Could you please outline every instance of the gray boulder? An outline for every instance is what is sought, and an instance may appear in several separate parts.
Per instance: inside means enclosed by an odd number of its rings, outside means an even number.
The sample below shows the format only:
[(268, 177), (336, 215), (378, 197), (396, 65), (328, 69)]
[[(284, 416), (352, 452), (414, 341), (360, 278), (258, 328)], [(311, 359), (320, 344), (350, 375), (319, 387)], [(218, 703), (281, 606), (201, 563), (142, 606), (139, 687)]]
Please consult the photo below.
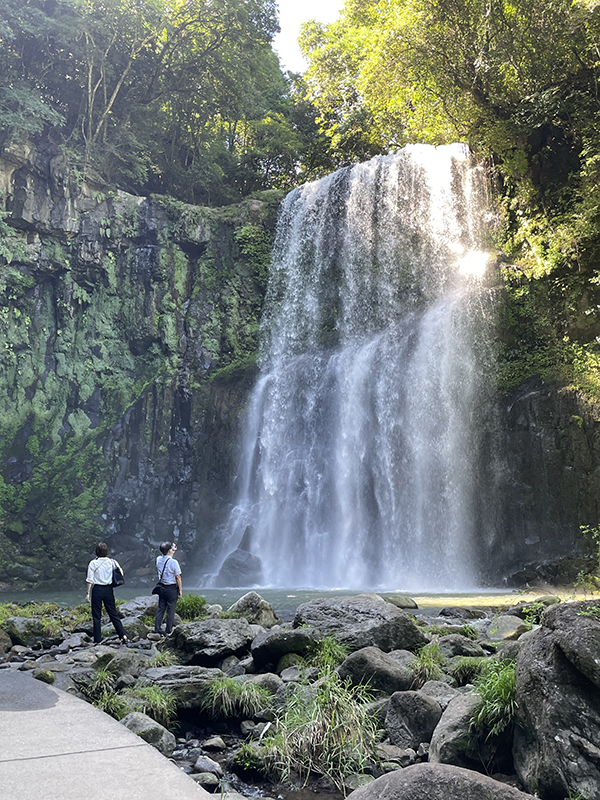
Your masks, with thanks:
[(438, 681), (432, 680), (427, 682), (420, 688), (420, 692), (429, 696), (436, 700), (444, 712), (451, 700), (452, 700), (459, 695), (458, 691), (447, 683), (443, 681)]
[(112, 673), (117, 676), (129, 675), (136, 678), (140, 676), (142, 672), (148, 668), (151, 657), (145, 653), (136, 650), (126, 649), (117, 651), (115, 654), (106, 654), (100, 657), (93, 665), (94, 669), (106, 668)]
[(417, 691), (403, 691), (394, 693), (390, 699), (385, 719), (385, 728), (392, 744), (403, 749), (411, 748), (416, 750), (422, 742), (429, 742), (440, 719), (442, 712), (440, 705), (432, 698)]
[(511, 615), (501, 615), (491, 620), (487, 626), (487, 636), (492, 641), (497, 641), (518, 639), (523, 634), (529, 630), (529, 625), (519, 617)]
[(317, 599), (301, 605), (297, 609), (293, 623), (295, 628), (304, 625), (313, 626), (324, 635), (333, 635), (353, 651), (373, 645), (386, 652), (397, 649), (411, 649), (428, 641), (410, 616), (404, 611), (385, 601), (376, 595), (359, 595), (348, 597), (338, 597)]
[(208, 685), (216, 678), (223, 676), (223, 672), (219, 669), (196, 666), (187, 666), (177, 665), (168, 667), (146, 669), (141, 676), (144, 681), (148, 683), (170, 691), (176, 699), (178, 707), (188, 709), (201, 707)]
[(541, 628), (522, 645), (517, 658), (517, 708), (513, 754), (517, 773), (526, 787), (544, 797), (582, 796), (589, 800), (600, 800), (600, 601), (584, 601), (551, 606), (543, 615)]
[(125, 716), (120, 722), (123, 725), (160, 751), (164, 756), (171, 757), (176, 744), (176, 740), (173, 734), (157, 722), (148, 716), (140, 712), (133, 712)]
[(145, 596), (138, 596), (122, 604), (117, 608), (123, 617), (141, 617), (148, 613), (155, 614), (158, 606), (158, 597), (155, 595), (149, 595)]
[(533, 800), (532, 796), (484, 775), (455, 766), (438, 764), (416, 764), (406, 768), (388, 773), (370, 784), (351, 793), (352, 800)]
[(228, 612), (239, 614), (245, 617), (250, 623), (254, 623), (260, 625), (265, 628), (270, 628), (281, 623), (270, 604), (265, 600), (254, 590), (245, 594), (228, 609)]
[(4, 630), (0, 629), (0, 655), (3, 655), (9, 651), (14, 644), (9, 636)]
[(481, 702), (481, 697), (476, 691), (463, 694), (459, 694), (449, 702), (431, 738), (429, 752), (429, 761), (433, 763), (442, 763), (466, 767), (473, 766), (474, 762), (471, 747), (470, 720), (472, 714)]
[(173, 649), (184, 664), (189, 664), (205, 666), (215, 666), (229, 655), (239, 655), (244, 652), (255, 637), (255, 631), (245, 618), (239, 619), (211, 619), (179, 625), (173, 630), (168, 639), (169, 646)]
[(62, 634), (53, 635), (49, 635), (44, 620), (38, 617), (30, 618), (17, 616), (15, 617), (8, 617), (4, 622), (3, 627), (14, 645), (20, 645), (28, 647), (32, 647), (40, 642), (48, 646), (55, 644), (59, 644), (62, 640)]
[(408, 668), (403, 666), (388, 654), (373, 646), (359, 649), (350, 654), (338, 668), (338, 672), (341, 678), (349, 678), (353, 685), (368, 684), (369, 689), (391, 695), (395, 692), (408, 690), (414, 679), (414, 673)]
[(462, 635), (456, 634), (442, 635), (438, 640), (439, 649), (445, 658), (450, 658), (458, 656), (475, 657), (484, 657), (486, 654), (482, 647), (476, 642)]
[(227, 556), (215, 580), (215, 587), (245, 587), (260, 584), (262, 581), (262, 562), (260, 558), (245, 550), (237, 549)]
[(251, 645), (251, 655), (258, 666), (268, 663), (277, 664), (283, 655), (293, 653), (304, 655), (310, 651), (322, 637), (319, 631), (311, 628), (303, 628), (297, 629), (276, 627), (255, 637)]
[(216, 775), (218, 778), (223, 777), (223, 770), (220, 764), (209, 757), (201, 754), (197, 759), (194, 765), (194, 771), (200, 773), (210, 773)]

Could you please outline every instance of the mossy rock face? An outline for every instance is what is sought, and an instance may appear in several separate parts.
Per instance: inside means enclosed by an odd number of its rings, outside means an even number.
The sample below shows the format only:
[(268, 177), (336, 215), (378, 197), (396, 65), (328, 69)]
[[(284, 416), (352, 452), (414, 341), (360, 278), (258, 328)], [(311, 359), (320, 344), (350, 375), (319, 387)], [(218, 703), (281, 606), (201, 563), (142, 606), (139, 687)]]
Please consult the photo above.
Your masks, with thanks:
[[(160, 197), (142, 198), (85, 185), (66, 175), (60, 189), (45, 182), (44, 156), (23, 150), (21, 163), (0, 159), (0, 172), (17, 193), (7, 215), (0, 221), (3, 246), (0, 256), (0, 337), (5, 344), (0, 357), (0, 583), (5, 589), (56, 588), (80, 585), (95, 542), (104, 538), (124, 568), (129, 585), (151, 581), (153, 543), (177, 535), (188, 551), (204, 544), (196, 536), (216, 524), (224, 504), (215, 504), (215, 495), (227, 499), (237, 425), (255, 366), (268, 255), (277, 208), (276, 199), (254, 200), (220, 210), (189, 206)], [(28, 198), (17, 188), (26, 182), (33, 194)]]

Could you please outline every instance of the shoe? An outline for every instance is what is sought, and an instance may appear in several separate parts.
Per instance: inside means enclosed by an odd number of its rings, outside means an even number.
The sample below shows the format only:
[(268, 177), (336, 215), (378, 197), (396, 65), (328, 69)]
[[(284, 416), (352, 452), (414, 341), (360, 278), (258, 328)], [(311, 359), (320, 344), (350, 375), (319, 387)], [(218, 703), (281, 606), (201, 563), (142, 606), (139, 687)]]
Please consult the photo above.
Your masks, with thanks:
[(126, 635), (122, 637), (120, 641), (121, 645), (126, 645), (128, 642), (129, 641), (127, 636)]

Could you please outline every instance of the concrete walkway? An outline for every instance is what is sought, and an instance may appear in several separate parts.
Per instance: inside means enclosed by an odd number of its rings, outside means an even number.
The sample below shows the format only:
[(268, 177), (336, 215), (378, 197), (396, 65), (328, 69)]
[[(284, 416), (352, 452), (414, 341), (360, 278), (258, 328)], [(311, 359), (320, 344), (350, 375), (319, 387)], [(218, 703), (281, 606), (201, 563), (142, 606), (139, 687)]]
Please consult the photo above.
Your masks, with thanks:
[(165, 757), (118, 722), (86, 702), (34, 679), (29, 673), (10, 669), (0, 669), (0, 796), (9, 800), (180, 800), (205, 800), (211, 796)]

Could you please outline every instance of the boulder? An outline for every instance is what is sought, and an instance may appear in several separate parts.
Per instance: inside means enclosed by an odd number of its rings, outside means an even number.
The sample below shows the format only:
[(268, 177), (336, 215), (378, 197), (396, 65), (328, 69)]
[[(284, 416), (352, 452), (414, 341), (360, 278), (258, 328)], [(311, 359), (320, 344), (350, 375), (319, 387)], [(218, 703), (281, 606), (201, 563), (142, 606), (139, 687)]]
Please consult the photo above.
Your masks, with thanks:
[(240, 659), (232, 655), (224, 659), (218, 666), (227, 676), (235, 676), (244, 674), (245, 670), (241, 663)]
[(276, 665), (283, 655), (290, 653), (305, 655), (314, 647), (321, 638), (320, 632), (312, 628), (301, 628), (297, 629), (277, 627), (260, 634), (252, 641), (251, 648), (252, 657), (258, 666), (268, 663)]
[(439, 613), (440, 617), (445, 617), (459, 619), (485, 619), (487, 615), (486, 612), (481, 609), (470, 607), (463, 607), (449, 606), (441, 609)]
[(13, 643), (10, 637), (4, 630), (0, 629), (0, 655), (3, 655), (9, 651), (12, 647)]
[(438, 640), (439, 650), (445, 658), (451, 658), (456, 656), (477, 657), (484, 657), (486, 654), (482, 647), (476, 642), (462, 635), (456, 634), (442, 635)]
[(124, 717), (120, 722), (145, 741), (153, 746), (161, 752), (164, 756), (171, 757), (176, 744), (176, 740), (173, 734), (149, 716), (140, 712), (132, 712)]
[(425, 695), (418, 691), (401, 691), (393, 694), (390, 699), (385, 720), (385, 728), (393, 745), (404, 749), (411, 748), (416, 750), (421, 742), (429, 742), (442, 714), (441, 707), (432, 697)]
[(395, 692), (408, 690), (412, 685), (414, 678), (414, 673), (407, 667), (402, 666), (398, 661), (378, 648), (372, 646), (359, 649), (350, 654), (338, 668), (338, 673), (342, 679), (349, 678), (353, 685), (367, 684), (371, 690), (391, 695)]
[(510, 615), (500, 615), (491, 620), (487, 629), (487, 635), (491, 641), (497, 641), (518, 639), (518, 637), (529, 630), (529, 625), (516, 616)]
[(93, 665), (94, 669), (106, 668), (112, 673), (117, 676), (129, 675), (137, 678), (148, 668), (151, 657), (145, 653), (135, 650), (125, 649), (117, 651), (115, 654), (107, 654), (100, 657)]
[(459, 692), (454, 688), (444, 681), (429, 680), (420, 688), (420, 692), (429, 696), (436, 700), (444, 712), (451, 700), (452, 700), (459, 695)]
[(223, 563), (214, 583), (215, 587), (245, 587), (260, 584), (262, 580), (262, 562), (260, 558), (245, 550), (237, 549), (228, 555)]
[(298, 607), (293, 623), (295, 628), (305, 624), (318, 629), (324, 636), (333, 635), (352, 651), (373, 645), (386, 652), (397, 649), (411, 649), (428, 641), (410, 616), (404, 611), (385, 601), (376, 595), (360, 595), (354, 596), (315, 599)]
[(231, 606), (228, 611), (245, 617), (251, 623), (258, 624), (265, 628), (271, 628), (276, 625), (280, 624), (281, 620), (278, 618), (270, 604), (265, 600), (255, 591), (251, 591), (244, 595)]
[(43, 619), (38, 617), (31, 618), (15, 616), (16, 617), (8, 617), (3, 624), (4, 631), (8, 634), (13, 644), (31, 647), (41, 642), (47, 645), (56, 644), (62, 642), (62, 635), (58, 634), (53, 636), (49, 635)]
[(379, 778), (369, 785), (360, 788), (351, 794), (352, 800), (533, 800), (532, 796), (477, 772), (450, 765), (434, 764), (415, 764), (404, 769), (393, 771)]
[(195, 774), (191, 774), (190, 777), (202, 788), (209, 792), (215, 792), (221, 786), (221, 779), (216, 775), (209, 772), (202, 772)]
[(197, 759), (194, 765), (194, 771), (200, 773), (210, 773), (215, 775), (220, 778), (223, 777), (223, 770), (220, 764), (209, 757), (201, 754)]
[(381, 598), (399, 608), (403, 609), (407, 608), (414, 609), (418, 609), (418, 605), (414, 599), (407, 595), (401, 594), (387, 594)]
[(158, 603), (158, 597), (155, 595), (148, 595), (146, 596), (139, 596), (127, 601), (119, 606), (118, 610), (123, 617), (131, 617), (129, 616), (140, 617), (149, 614), (156, 614)]
[(517, 657), (517, 708), (513, 754), (517, 774), (528, 790), (549, 797), (581, 796), (589, 800), (600, 800), (600, 601), (582, 601), (551, 606), (543, 615), (541, 628), (524, 642)]
[(467, 767), (473, 766), (474, 762), (472, 757), (470, 725), (471, 715), (479, 705), (482, 697), (474, 691), (469, 693), (459, 694), (449, 702), (441, 717), (430, 740), (429, 761), (433, 763), (441, 763)]
[(230, 655), (239, 655), (244, 652), (255, 637), (255, 632), (246, 619), (211, 619), (179, 625), (175, 628), (168, 638), (168, 644), (173, 649), (184, 664), (207, 666), (214, 666)]
[(187, 666), (178, 665), (167, 667), (146, 669), (141, 676), (144, 681), (170, 691), (176, 699), (178, 707), (188, 709), (201, 707), (208, 685), (216, 678), (223, 676), (223, 672), (219, 669), (196, 666)]

